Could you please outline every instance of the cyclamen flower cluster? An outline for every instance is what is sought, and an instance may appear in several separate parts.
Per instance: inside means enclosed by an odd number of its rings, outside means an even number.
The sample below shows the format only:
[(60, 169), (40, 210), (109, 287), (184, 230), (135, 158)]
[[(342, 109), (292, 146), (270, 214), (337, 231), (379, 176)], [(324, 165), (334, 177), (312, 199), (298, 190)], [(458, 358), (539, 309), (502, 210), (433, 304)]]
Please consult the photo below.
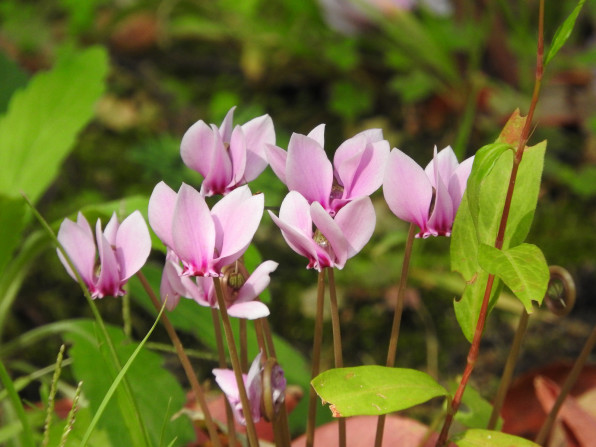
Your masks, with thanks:
[[(226, 308), (230, 316), (251, 319), (269, 316), (269, 309), (257, 298), (270, 282), (269, 275), (278, 267), (275, 261), (265, 261), (249, 275), (241, 260), (258, 229), (264, 210), (264, 194), (253, 195), (246, 184), (256, 178), (268, 164), (290, 191), (280, 206), (279, 217), (268, 211), (290, 248), (308, 259), (308, 269), (343, 268), (347, 260), (356, 255), (372, 237), (376, 222), (375, 210), (369, 196), (383, 185), (384, 197), (395, 216), (421, 227), (417, 237), (449, 235), (472, 167), (473, 157), (459, 164), (450, 146), (438, 152), (435, 146), (433, 160), (423, 169), (399, 149), (391, 150), (380, 129), (366, 130), (347, 140), (338, 147), (331, 163), (324, 150), (324, 125), (318, 126), (307, 135), (292, 134), (287, 151), (275, 145), (275, 134), (271, 118), (266, 115), (256, 118), (241, 126), (232, 127), (233, 107), (219, 127), (198, 121), (185, 133), (181, 145), (181, 155), (184, 162), (204, 176), (200, 192), (185, 184), (176, 192), (162, 182), (157, 184), (149, 200), (148, 214), (150, 226), (168, 249), (159, 293), (169, 309), (173, 311), (182, 296), (191, 299), (203, 306), (218, 308), (213, 277), (224, 278)], [(66, 219), (61, 225), (58, 238), (94, 298), (123, 295), (125, 282), (142, 267), (149, 254), (151, 243), (147, 227), (138, 210), (120, 224), (114, 215), (103, 232), (98, 220), (95, 238), (87, 221), (80, 212), (76, 223)], [(228, 370), (215, 369), (216, 380), (227, 395), (238, 420), (242, 422), (244, 418), (236, 384)], [(245, 379), (254, 420), (260, 418), (260, 364), (257, 357)], [(204, 198), (216, 194), (225, 195), (210, 209)], [(57, 252), (70, 276), (75, 276), (62, 254)], [(283, 391), (277, 390), (277, 399), (283, 399)], [(280, 386), (286, 383), (281, 370)]]

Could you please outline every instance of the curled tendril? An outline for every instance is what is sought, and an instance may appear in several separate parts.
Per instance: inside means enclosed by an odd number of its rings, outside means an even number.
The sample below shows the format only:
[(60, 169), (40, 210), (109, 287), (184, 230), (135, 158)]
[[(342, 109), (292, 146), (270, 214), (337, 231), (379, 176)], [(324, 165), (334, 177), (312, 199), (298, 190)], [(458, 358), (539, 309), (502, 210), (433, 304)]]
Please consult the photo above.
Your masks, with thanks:
[(263, 387), (262, 414), (267, 421), (271, 422), (275, 420), (279, 411), (280, 406), (284, 404), (285, 396), (285, 378), (283, 374), (283, 371), (274, 357), (269, 357), (266, 361), (263, 371), (262, 382)]
[(544, 300), (545, 304), (551, 312), (557, 316), (562, 317), (568, 314), (574, 306), (576, 298), (576, 292), (575, 283), (570, 273), (562, 267), (554, 265), (549, 267), (550, 278)]

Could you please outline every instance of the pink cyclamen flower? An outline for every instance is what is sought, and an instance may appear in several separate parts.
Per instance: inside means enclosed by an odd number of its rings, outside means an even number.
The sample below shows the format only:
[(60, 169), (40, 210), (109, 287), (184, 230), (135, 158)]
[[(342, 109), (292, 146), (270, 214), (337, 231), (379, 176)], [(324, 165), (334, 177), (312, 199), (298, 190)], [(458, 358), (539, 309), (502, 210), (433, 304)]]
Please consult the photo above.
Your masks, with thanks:
[(398, 149), (393, 149), (389, 157), (383, 188), (385, 198), (392, 212), (401, 219), (419, 226), (421, 231), (415, 236), (425, 238), (429, 236), (450, 236), (454, 219), (464, 193), (469, 175), (471, 171), (474, 157), (469, 158), (459, 164), (453, 151), (449, 145), (438, 153), (435, 146), (433, 159), (424, 170), (413, 160)]
[(336, 267), (342, 270), (346, 261), (359, 252), (370, 239), (374, 230), (376, 219), (374, 208), (371, 199), (367, 196), (363, 196), (350, 202), (336, 213), (333, 219), (318, 201), (311, 204), (297, 191), (291, 191), (282, 202), (278, 218), (270, 210), (269, 213), (282, 232), (283, 237), (292, 249), (309, 260), (308, 268), (314, 268), (319, 271), (326, 267)]
[(266, 144), (275, 144), (275, 133), (272, 119), (267, 115), (263, 115), (252, 120), (243, 125), (232, 128), (234, 107), (227, 114), (219, 128), (213, 124), (209, 126), (201, 120), (192, 125), (184, 135), (181, 144), (181, 155), (184, 162), (187, 166), (201, 174), (204, 178), (201, 188), (201, 194), (208, 196), (219, 194), (227, 194), (232, 190), (253, 180), (266, 168), (267, 164), (265, 149)]
[(203, 196), (189, 185), (182, 184), (177, 194), (162, 181), (154, 189), (149, 201), (149, 222), (155, 233), (183, 264), (182, 276), (223, 276), (222, 269), (237, 260), (247, 249), (259, 225), (264, 209), (264, 199), (263, 194), (252, 195), (248, 186), (239, 187), (224, 197), (210, 210)]
[[(259, 353), (251, 364), (248, 374), (242, 374), (243, 379), (249, 402), (251, 414), (254, 422), (259, 422), (261, 415), (261, 410), (260, 412), (262, 392), (262, 367), (260, 363), (261, 353)], [(226, 396), (234, 414), (236, 420), (242, 425), (246, 425), (246, 420), (234, 371), (230, 369), (221, 369), (217, 368), (212, 371), (215, 376), (216, 381)]]
[[(234, 272), (235, 263), (225, 268), (223, 286), (228, 314), (233, 317), (251, 319), (266, 317), (270, 314), (268, 307), (255, 299), (268, 287), (270, 280), (270, 273), (277, 269), (278, 263), (271, 261), (265, 261), (256, 268), (251, 275), (246, 278), (243, 272)], [(169, 259), (165, 264), (161, 282), (160, 293), (163, 301), (167, 298), (166, 306), (170, 311), (177, 305), (181, 296), (187, 298), (193, 299), (202, 306), (219, 308), (217, 301), (213, 279), (209, 277), (194, 277), (182, 276), (182, 268), (177, 260)]]
[[(84, 215), (79, 211), (76, 222), (66, 219), (62, 222), (57, 237), (78, 272), (91, 293), (92, 298), (102, 298), (106, 296), (121, 296), (125, 294), (123, 287), (129, 278), (143, 266), (149, 255), (151, 248), (151, 241), (148, 229), (144, 219), (139, 211), (135, 211), (119, 225), (115, 212), (103, 232), (99, 218), (96, 224), (95, 237)], [(76, 281), (76, 277), (61, 252), (57, 250), (58, 256), (70, 276)]]
[(335, 153), (332, 166), (324, 150), (324, 125), (319, 125), (306, 136), (299, 134), (292, 134), (287, 152), (277, 146), (269, 145), (267, 149), (267, 155), (270, 165), (281, 181), (285, 183), (290, 191), (297, 191), (306, 198), (309, 203), (317, 202), (333, 216), (349, 202), (361, 196), (368, 196), (377, 190), (382, 184), (385, 166), (389, 153), (389, 144), (383, 138), (381, 129), (373, 129), (362, 132), (347, 140), (339, 146)]

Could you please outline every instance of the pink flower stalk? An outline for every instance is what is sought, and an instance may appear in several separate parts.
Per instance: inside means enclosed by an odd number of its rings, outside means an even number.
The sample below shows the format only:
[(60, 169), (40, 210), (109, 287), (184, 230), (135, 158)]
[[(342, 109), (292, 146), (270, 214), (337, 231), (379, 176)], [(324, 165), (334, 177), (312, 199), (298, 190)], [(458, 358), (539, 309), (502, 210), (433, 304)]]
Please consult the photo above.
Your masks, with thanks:
[(413, 160), (398, 149), (393, 149), (390, 154), (387, 166), (383, 187), (384, 196), (392, 212), (400, 219), (418, 225), (421, 231), (415, 237), (442, 236), (450, 236), (456, 213), (462, 199), (472, 167), (474, 157), (469, 158), (459, 164), (455, 155), (450, 146), (445, 148), (438, 153), (435, 145), (433, 159), (424, 170)]
[(192, 125), (184, 135), (181, 144), (181, 155), (184, 162), (187, 166), (201, 174), (204, 178), (201, 188), (201, 194), (208, 196), (219, 194), (226, 194), (234, 189), (255, 179), (267, 166), (265, 148), (266, 144), (275, 144), (275, 133), (272, 119), (266, 114), (250, 121), (243, 125), (232, 128), (234, 106), (227, 114), (219, 128), (213, 124), (209, 126), (201, 120)]
[[(57, 238), (88, 288), (93, 299), (108, 296), (121, 296), (125, 294), (123, 287), (129, 278), (137, 272), (145, 264), (151, 249), (151, 240), (147, 226), (140, 212), (136, 210), (119, 225), (115, 212), (103, 232), (99, 218), (96, 224), (95, 238), (88, 222), (79, 211), (76, 223), (66, 218), (61, 224)], [(57, 250), (59, 258), (70, 276), (76, 281), (76, 277), (61, 252)]]
[(259, 225), (264, 209), (264, 199), (263, 194), (252, 195), (248, 186), (242, 186), (234, 190), (224, 197), (210, 210), (203, 196), (189, 185), (183, 184), (177, 193), (161, 181), (154, 189), (149, 202), (149, 222), (155, 233), (182, 263), (182, 276), (223, 276), (222, 268), (235, 262), (247, 249)]
[(323, 148), (324, 142), (324, 125), (319, 125), (307, 135), (293, 134), (290, 140), (287, 152), (277, 146), (267, 145), (267, 156), (270, 164), (275, 173), (287, 186), (290, 191), (298, 191), (309, 203), (318, 202), (332, 217), (344, 206), (351, 201), (362, 196), (368, 196), (377, 190), (382, 184), (384, 171), (390, 148), (388, 142), (384, 140), (380, 129), (366, 130), (347, 140), (339, 146), (335, 153), (332, 166)]
[(278, 218), (270, 211), (268, 212), (281, 230), (284, 238), (290, 247), (299, 254), (306, 257), (309, 261), (307, 268), (314, 268), (319, 271), (326, 267), (336, 267), (342, 270), (346, 261), (359, 252), (370, 239), (374, 230), (376, 219), (374, 208), (371, 199), (367, 196), (363, 196), (350, 202), (338, 211), (333, 219), (318, 201), (311, 204), (297, 191), (291, 191), (282, 202)]
[[(216, 368), (212, 370), (216, 381), (226, 396), (234, 414), (236, 420), (242, 425), (246, 425), (246, 421), (238, 388), (238, 384), (233, 370)], [(242, 374), (249, 401), (251, 414), (254, 422), (259, 422), (261, 415), (261, 410), (260, 412), (262, 392), (262, 367), (260, 363), (261, 353), (259, 353), (251, 364), (248, 374)]]
[[(228, 314), (238, 318), (255, 319), (265, 317), (270, 314), (268, 307), (255, 299), (268, 287), (270, 280), (270, 273), (277, 269), (278, 263), (271, 261), (265, 261), (257, 267), (247, 279), (242, 271), (234, 272), (235, 263), (225, 269), (224, 280), (224, 290)], [(166, 261), (164, 268), (160, 290), (162, 301), (167, 298), (166, 307), (172, 311), (178, 303), (181, 296), (187, 298), (193, 299), (202, 306), (219, 308), (217, 301), (213, 279), (209, 277), (194, 277), (182, 276), (182, 269), (179, 262), (171, 259)]]

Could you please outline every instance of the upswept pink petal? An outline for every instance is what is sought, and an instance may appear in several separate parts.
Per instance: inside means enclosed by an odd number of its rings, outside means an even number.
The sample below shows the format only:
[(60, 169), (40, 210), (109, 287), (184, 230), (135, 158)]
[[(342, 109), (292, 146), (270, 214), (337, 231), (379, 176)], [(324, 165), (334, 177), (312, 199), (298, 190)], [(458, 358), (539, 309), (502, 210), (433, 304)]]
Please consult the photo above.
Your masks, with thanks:
[(210, 196), (216, 194), (224, 193), (232, 178), (233, 170), (232, 162), (225, 146), (224, 142), (215, 125), (212, 125), (213, 141), (212, 151), (204, 153), (209, 165), (209, 169), (205, 177), (201, 186), (201, 193), (206, 196)]
[(267, 144), (266, 147), (266, 154), (267, 160), (272, 169), (281, 182), (287, 185), (286, 172), (287, 152), (281, 148), (271, 144)]
[(217, 239), (215, 247), (219, 255), (215, 260), (215, 265), (220, 269), (238, 259), (248, 247), (260, 223), (264, 209), (264, 194), (251, 195), (248, 185), (236, 189), (220, 200), (213, 208), (211, 212), (217, 235)]
[[(187, 292), (182, 284), (180, 274), (182, 273), (182, 269), (175, 263), (171, 261), (166, 261), (162, 274), (160, 286), (160, 295), (162, 302), (166, 302), (166, 310), (171, 311), (177, 306), (181, 296), (185, 296)], [(183, 277), (187, 279), (189, 277)]]
[(233, 128), (233, 122), (234, 112), (237, 106), (233, 106), (227, 113), (218, 131), (222, 137), (223, 141), (227, 143), (231, 142), (231, 136)]
[(278, 263), (270, 260), (262, 263), (253, 271), (246, 281), (238, 291), (238, 294), (234, 302), (236, 304), (251, 301), (258, 297), (268, 286), (270, 282), (270, 274), (278, 268)]
[(210, 170), (210, 162), (215, 145), (215, 136), (212, 129), (203, 121), (199, 120), (188, 129), (184, 135), (181, 142), (181, 156), (184, 163), (190, 168), (198, 172), (205, 178)]
[(427, 229), (422, 229), (422, 237), (427, 237), (431, 235), (436, 236), (450, 236), (454, 219), (453, 204), (447, 189), (440, 175), (437, 175), (435, 179), (436, 184), (434, 205), (432, 213), (427, 223)]
[(94, 235), (90, 225), (84, 215), (79, 211), (77, 215), (77, 222), (76, 222), (79, 227), (84, 230), (91, 240), (95, 239), (94, 238)]
[(214, 282), (212, 277), (196, 277), (189, 281), (190, 285), (186, 285), (187, 290), (190, 292), (189, 298), (194, 299), (199, 305), (209, 307), (217, 307), (217, 299), (215, 293)]
[(364, 196), (349, 203), (339, 211), (335, 217), (335, 221), (341, 230), (348, 244), (347, 257), (349, 259), (358, 253), (368, 242), (373, 234), (376, 222), (376, 216), (374, 207), (370, 197)]
[[(281, 229), (283, 237), (292, 250), (310, 260), (307, 268), (317, 268), (320, 272), (319, 261), (319, 254), (317, 250), (316, 245), (312, 238), (312, 230), (310, 235), (306, 235), (298, 228), (282, 220), (269, 211), (269, 213), (275, 224)], [(331, 262), (327, 255), (326, 261)]]
[(285, 222), (295, 227), (307, 237), (312, 238), (312, 220), (310, 212), (310, 206), (307, 200), (297, 191), (290, 191), (286, 196), (282, 202), (279, 213), (279, 218)]
[(246, 183), (245, 174), (245, 170), (247, 162), (247, 152), (246, 139), (242, 127), (236, 126), (232, 133), (229, 148), (229, 156), (231, 160), (232, 172), (231, 179), (226, 186), (226, 189), (233, 189), (237, 184)]
[(372, 143), (382, 141), (384, 138), (382, 129), (378, 128), (374, 129), (368, 129), (361, 132), (356, 135), (356, 136), (361, 135), (365, 137), (368, 141)]
[(385, 199), (390, 209), (398, 218), (418, 225), (421, 230), (425, 229), (433, 193), (431, 184), (425, 172), (415, 161), (398, 149), (393, 149), (389, 156), (383, 184), (383, 191)]
[(300, 192), (310, 203), (315, 202), (319, 202), (325, 209), (329, 209), (329, 199), (332, 187), (333, 179), (333, 168), (322, 146), (315, 140), (306, 136), (298, 134), (293, 134), (289, 143), (286, 170), (286, 177), (288, 189)]
[(145, 263), (151, 251), (151, 240), (146, 223), (141, 213), (137, 210), (127, 217), (120, 225), (116, 237), (116, 253), (120, 268), (121, 281), (124, 281), (140, 270)]
[[(321, 234), (325, 237), (326, 241), (316, 244), (320, 251), (325, 252), (333, 262), (329, 267), (334, 266), (339, 269), (343, 268), (348, 257), (348, 242), (337, 224), (327, 211), (325, 211), (319, 203), (315, 202), (311, 204), (311, 214), (314, 224)], [(329, 265), (323, 265), (324, 268)]]
[[(74, 222), (66, 218), (62, 223), (58, 232), (57, 238), (71, 260), (75, 268), (79, 273), (85, 284), (89, 287), (94, 284), (95, 279), (94, 275), (96, 256), (96, 245), (94, 241), (93, 235), (88, 233), (87, 229), (90, 225), (85, 226)], [(71, 269), (61, 251), (57, 249), (57, 253), (68, 274), (76, 281), (76, 277)], [(80, 213), (78, 221), (83, 218)]]
[(446, 147), (437, 153), (437, 148), (435, 145), (433, 159), (429, 163), (425, 169), (425, 171), (433, 187), (436, 188), (436, 177), (435, 168), (438, 167), (438, 175), (442, 178), (445, 185), (447, 185), (451, 176), (459, 165), (457, 158), (450, 145)]
[(236, 400), (240, 400), (238, 385), (236, 381), (234, 370), (216, 368), (212, 370), (212, 371), (215, 377), (216, 382), (224, 393), (230, 398)]
[(120, 224), (119, 223), (115, 212), (113, 212), (112, 216), (108, 223), (103, 231), (104, 235), (110, 244), (114, 247), (117, 243), (116, 239)]
[[(338, 177), (340, 178), (344, 188), (342, 198), (353, 198), (366, 195), (369, 196), (374, 192), (382, 185), (384, 176), (385, 169), (390, 150), (388, 141), (383, 140), (372, 143), (365, 140), (363, 136), (359, 136), (348, 140), (338, 148), (334, 161)], [(350, 144), (346, 145), (349, 140)]]
[(101, 232), (101, 224), (98, 219), (96, 228), (100, 265), (100, 273), (97, 281), (95, 290), (91, 290), (92, 294), (92, 298), (102, 298), (107, 295), (115, 297), (125, 295), (121, 287), (122, 282), (120, 276), (118, 262), (115, 254), (109, 242)]
[(178, 193), (172, 224), (173, 242), (173, 249), (183, 263), (185, 275), (209, 276), (217, 274), (212, 267), (215, 243), (215, 226), (209, 209), (204, 199), (198, 192), (188, 185), (183, 183)]
[(474, 155), (461, 163), (454, 172), (450, 179), (449, 178), (448, 190), (452, 200), (454, 209), (454, 216), (458, 209), (464, 194), (469, 176), (473, 165)]
[(172, 224), (177, 197), (177, 193), (162, 181), (156, 185), (149, 200), (148, 211), (148, 217), (150, 225), (155, 233), (164, 244), (169, 248), (173, 248), (172, 229)]
[(319, 125), (309, 132), (308, 137), (313, 139), (319, 144), (321, 148), (324, 148), (324, 138), (325, 124), (321, 124)]
[(236, 302), (229, 307), (227, 309), (228, 314), (233, 317), (238, 318), (242, 318), (252, 320), (269, 316), (270, 312), (267, 306), (263, 303), (259, 301), (250, 301), (246, 302)]
[(267, 145), (271, 145), (275, 144), (275, 132), (273, 122), (269, 115), (264, 115), (253, 119), (241, 126), (246, 137), (247, 159), (245, 173), (245, 178), (248, 183), (253, 180), (267, 167), (267, 160), (266, 149)]

